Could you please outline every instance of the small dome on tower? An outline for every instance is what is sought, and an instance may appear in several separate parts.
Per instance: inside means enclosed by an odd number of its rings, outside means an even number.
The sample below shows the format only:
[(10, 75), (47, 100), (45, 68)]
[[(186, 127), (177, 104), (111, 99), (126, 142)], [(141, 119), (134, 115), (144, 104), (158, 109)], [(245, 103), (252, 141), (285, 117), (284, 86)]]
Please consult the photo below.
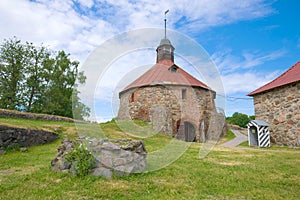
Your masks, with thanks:
[(156, 52), (157, 50), (157, 63), (164, 60), (172, 60), (170, 61), (174, 62), (174, 51), (175, 49), (171, 43), (169, 39), (165, 38), (163, 38), (160, 42), (159, 47), (158, 45)]
[(172, 45), (169, 39), (165, 38), (163, 38), (160, 42), (159, 46), (164, 45)]

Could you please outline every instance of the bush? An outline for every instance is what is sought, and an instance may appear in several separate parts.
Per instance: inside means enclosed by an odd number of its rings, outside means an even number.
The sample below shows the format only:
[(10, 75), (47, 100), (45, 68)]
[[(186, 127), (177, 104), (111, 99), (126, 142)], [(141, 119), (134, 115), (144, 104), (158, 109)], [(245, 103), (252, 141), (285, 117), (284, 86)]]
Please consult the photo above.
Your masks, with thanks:
[(73, 168), (74, 172), (70, 171), (77, 176), (81, 177), (89, 174), (90, 170), (93, 168), (95, 161), (95, 159), (91, 153), (87, 148), (85, 145), (76, 143), (74, 148), (71, 152), (66, 155), (66, 160), (71, 163), (71, 171)]
[(227, 117), (226, 119), (227, 123), (237, 125), (241, 127), (246, 128), (246, 126), (250, 121), (254, 119), (254, 116), (249, 116), (245, 114), (236, 112), (230, 117)]

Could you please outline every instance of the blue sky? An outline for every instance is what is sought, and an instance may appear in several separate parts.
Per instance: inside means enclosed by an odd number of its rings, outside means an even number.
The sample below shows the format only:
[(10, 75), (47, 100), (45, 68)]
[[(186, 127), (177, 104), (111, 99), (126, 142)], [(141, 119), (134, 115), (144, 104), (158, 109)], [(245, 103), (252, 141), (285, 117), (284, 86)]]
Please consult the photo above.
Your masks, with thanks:
[[(145, 28), (163, 28), (164, 11), (169, 9), (168, 18), (168, 29), (176, 31), (194, 40), (202, 46), (215, 64), (220, 73), (227, 98), (226, 105), (226, 115), (230, 115), (234, 112), (241, 112), (250, 115), (254, 115), (253, 101), (246, 94), (272, 80), (299, 61), (300, 41), (299, 11), (300, 3), (295, 0), (245, 0), (241, 1), (231, 0), (207, 0), (189, 1), (185, 0), (161, 1), (156, 2), (148, 0), (139, 1), (109, 0), (100, 1), (86, 0), (1, 0), (0, 4), (0, 41), (15, 36), (24, 41), (30, 41), (38, 45), (42, 43), (52, 49), (57, 50), (63, 49), (71, 54), (72, 59), (79, 60), (82, 66), (91, 53), (104, 42), (118, 34), (128, 31)], [(91, 91), (87, 98), (93, 98), (98, 101), (85, 101), (96, 113), (95, 118), (100, 121), (108, 120), (116, 114), (112, 105), (113, 99), (113, 92), (116, 86), (115, 79), (106, 78), (103, 84), (104, 91)], [(132, 60), (130, 56), (121, 59), (127, 60), (123, 68), (129, 65), (141, 66), (150, 64), (155, 62), (155, 52), (146, 51), (138, 55), (139, 59)], [(159, 40), (153, 46), (157, 45)]]

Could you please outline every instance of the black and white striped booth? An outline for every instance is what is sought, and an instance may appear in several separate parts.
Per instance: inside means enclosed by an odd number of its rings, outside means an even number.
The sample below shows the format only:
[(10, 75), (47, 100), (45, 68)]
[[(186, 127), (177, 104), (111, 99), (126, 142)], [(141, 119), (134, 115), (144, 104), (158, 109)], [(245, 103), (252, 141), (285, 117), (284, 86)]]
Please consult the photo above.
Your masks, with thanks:
[(249, 146), (270, 147), (270, 139), (269, 124), (264, 121), (260, 120), (252, 120), (247, 124), (248, 130), (248, 138)]

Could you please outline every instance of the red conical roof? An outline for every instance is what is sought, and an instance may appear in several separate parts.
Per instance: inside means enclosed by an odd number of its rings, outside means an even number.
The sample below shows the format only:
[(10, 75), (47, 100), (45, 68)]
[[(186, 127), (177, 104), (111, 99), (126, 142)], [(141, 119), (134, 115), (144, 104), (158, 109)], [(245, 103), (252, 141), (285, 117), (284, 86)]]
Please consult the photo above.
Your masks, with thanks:
[[(207, 85), (198, 80), (182, 69), (176, 65), (170, 60), (162, 60), (157, 63), (151, 68), (137, 79), (126, 87), (122, 92), (126, 91), (133, 88), (156, 85), (181, 85), (197, 87), (206, 88), (204, 89), (212, 90)], [(173, 72), (170, 68), (174, 68)]]
[(248, 94), (248, 96), (253, 96), (255, 95), (263, 92), (269, 90), (282, 86), (292, 83), (300, 81), (300, 61), (293, 66), (281, 75), (272, 81), (263, 86)]

